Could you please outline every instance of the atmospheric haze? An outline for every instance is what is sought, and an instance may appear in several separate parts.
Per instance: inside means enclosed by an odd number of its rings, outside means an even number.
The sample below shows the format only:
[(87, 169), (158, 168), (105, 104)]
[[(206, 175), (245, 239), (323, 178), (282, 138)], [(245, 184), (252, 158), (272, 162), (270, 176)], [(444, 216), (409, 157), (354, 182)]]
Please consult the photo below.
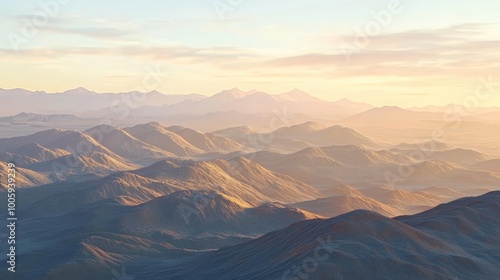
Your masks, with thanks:
[(0, 25), (0, 222), (0, 280), (31, 280), (372, 280), (457, 280), (500, 280), (500, 85), (497, 75), (500, 71), (500, 1), (361, 0), (259, 1), (214, 0), (168, 1), (102, 1), (32, 0), (28, 1), (2, 1)]

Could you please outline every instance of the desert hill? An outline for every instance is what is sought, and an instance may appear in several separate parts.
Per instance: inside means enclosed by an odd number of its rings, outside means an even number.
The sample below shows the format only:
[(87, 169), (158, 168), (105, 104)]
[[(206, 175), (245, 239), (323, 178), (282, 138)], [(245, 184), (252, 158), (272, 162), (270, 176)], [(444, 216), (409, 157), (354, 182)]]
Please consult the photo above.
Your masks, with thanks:
[[(331, 279), (344, 278), (365, 279), (400, 278), (403, 274), (406, 279), (428, 279), (432, 278), (453, 279), (473, 279), (477, 277), (484, 279), (495, 279), (500, 273), (497, 263), (498, 242), (494, 241), (500, 234), (500, 223), (496, 217), (499, 207), (500, 192), (493, 192), (480, 197), (466, 198), (446, 204), (420, 214), (393, 219), (365, 210), (359, 210), (328, 220), (313, 220), (296, 223), (284, 229), (270, 233), (256, 240), (200, 256), (185, 264), (171, 268), (166, 267), (160, 272), (142, 272), (140, 276), (154, 277), (161, 274), (170, 276), (166, 279), (291, 279), (300, 275), (316, 279)], [(244, 264), (238, 261), (245, 258)], [(315, 265), (307, 266), (306, 262)], [(457, 266), (457, 261), (463, 265)]]

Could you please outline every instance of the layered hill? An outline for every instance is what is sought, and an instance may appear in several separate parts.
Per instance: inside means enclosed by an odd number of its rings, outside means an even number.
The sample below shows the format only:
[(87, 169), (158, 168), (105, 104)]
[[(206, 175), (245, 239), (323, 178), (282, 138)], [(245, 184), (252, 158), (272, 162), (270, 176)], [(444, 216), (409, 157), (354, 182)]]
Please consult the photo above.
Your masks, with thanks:
[(457, 149), (445, 150), (409, 150), (393, 149), (389, 151), (399, 154), (402, 154), (411, 157), (413, 157), (417, 160), (436, 160), (449, 162), (457, 164), (463, 166), (469, 166), (477, 164), (495, 158), (491, 156), (471, 149), (455, 148)]
[(233, 127), (215, 131), (213, 133), (221, 136), (231, 138), (231, 139), (235, 138), (240, 139), (256, 133), (256, 131), (251, 128), (247, 126), (239, 126), (237, 127)]
[(10, 173), (15, 174), (15, 184), (16, 188), (24, 188), (33, 187), (50, 183), (51, 181), (46, 175), (38, 172), (23, 168), (16, 167), (14, 172), (9, 172), (9, 167), (7, 162), (0, 161), (0, 172), (1, 188), (1, 192), (7, 189), (9, 175)]
[(275, 201), (285, 203), (297, 202), (306, 199), (311, 199), (319, 197), (319, 192), (310, 186), (291, 177), (270, 171), (256, 163), (244, 158), (236, 158), (229, 161), (225, 160), (203, 161), (198, 162), (194, 161), (162, 161), (145, 168), (134, 171), (135, 174), (157, 180), (163, 181), (190, 189), (201, 189), (216, 190), (222, 193), (238, 198), (254, 205), (258, 205), (265, 202), (271, 202)]
[[(141, 93), (136, 91), (124, 93), (97, 93), (80, 87), (55, 94), (48, 93), (41, 91), (30, 91), (22, 89), (0, 89), (0, 96), (7, 98), (11, 101), (11, 106), (4, 111), (4, 114), (18, 114), (22, 112), (44, 113), (47, 112), (57, 112), (59, 117), (61, 113), (66, 114), (83, 113), (87, 111), (93, 111), (94, 115), (98, 114), (100, 110), (106, 110), (109, 115), (111, 105), (118, 100), (135, 100), (140, 99), (142, 104), (146, 106), (155, 106), (172, 104), (181, 102), (187, 100), (197, 100), (205, 97), (204, 96), (195, 94), (181, 95), (167, 95), (154, 91), (147, 93)], [(24, 114), (18, 118), (27, 119), (33, 119), (33, 114)], [(68, 104), (78, 104), (77, 107), (68, 106)]]
[(286, 127), (280, 128), (274, 131), (273, 133), (276, 137), (287, 138), (298, 139), (303, 138), (309, 136), (306, 134), (314, 133), (316, 132), (327, 128), (327, 126), (321, 124), (316, 122), (306, 122), (306, 123), (295, 125), (290, 127)]
[(408, 207), (426, 207), (430, 208), (443, 202), (443, 198), (437, 195), (424, 191), (409, 191), (387, 187), (371, 187), (358, 190), (363, 194), (385, 204), (403, 208)]
[(117, 171), (132, 170), (139, 168), (141, 166), (134, 164), (125, 162), (121, 162), (105, 154), (97, 152), (93, 152), (89, 154), (77, 154), (58, 157), (57, 159), (26, 165), (26, 168), (35, 171), (54, 175), (58, 180), (67, 179), (72, 175), (79, 177), (83, 175), (89, 175), (93, 177), (102, 177)]
[[(486, 187), (496, 189), (499, 176), (498, 172), (486, 171), (470, 166), (465, 167), (451, 162), (431, 159), (433, 155), (466, 164), (466, 156), (462, 157), (462, 150), (457, 150), (438, 152), (433, 152), (427, 155), (423, 151), (419, 151), (422, 157), (416, 156), (411, 152), (400, 150), (377, 150), (366, 147), (349, 145), (351, 146), (335, 146), (316, 148), (307, 148), (298, 152), (292, 153), (261, 152), (246, 154), (245, 157), (249, 158), (270, 170), (285, 174), (319, 189), (324, 190), (336, 185), (346, 184), (361, 188), (372, 185), (389, 185), (417, 189), (432, 187), (453, 187), (460, 186), (461, 190), (465, 189)], [(478, 160), (491, 156), (466, 150), (466, 154), (478, 155)]]
[(296, 141), (304, 141), (313, 145), (318, 146), (341, 145), (362, 145), (374, 147), (378, 145), (373, 140), (352, 129), (337, 125), (329, 127), (313, 122), (308, 122), (290, 127), (284, 127), (270, 133), (267, 137), (268, 138), (279, 140), (284, 139)]
[(74, 133), (74, 131), (69, 131), (57, 129), (50, 129), (52, 130), (47, 130), (39, 132), (26, 136), (21, 136), (9, 138), (0, 139), (0, 152), (7, 152), (15, 150), (20, 148), (26, 145), (31, 145), (29, 144), (37, 143), (42, 146), (49, 147), (46, 145), (56, 141), (64, 136)]
[(434, 151), (449, 150), (450, 148), (447, 144), (442, 142), (436, 141), (423, 141), (425, 142), (411, 143), (402, 143), (395, 146), (394, 147), (395, 149), (410, 150), (430, 151)]
[[(43, 213), (62, 213), (74, 210), (79, 207), (107, 199), (114, 199), (120, 197), (127, 200), (143, 203), (157, 197), (170, 194), (176, 191), (183, 190), (217, 191), (224, 195), (233, 197), (249, 205), (256, 206), (269, 202), (293, 203), (305, 200), (310, 200), (320, 197), (319, 192), (310, 186), (285, 175), (272, 172), (253, 162), (246, 159), (241, 158), (230, 161), (220, 160), (199, 162), (188, 160), (164, 160), (147, 167), (125, 172), (119, 172), (99, 179), (87, 180), (77, 183), (67, 182), (55, 183), (48, 186), (44, 186), (30, 193), (34, 201), (26, 201), (26, 207), (31, 211)], [(66, 177), (88, 174), (86, 173), (106, 175), (114, 168), (121, 169), (134, 167), (130, 165), (123, 165), (103, 156), (101, 163), (98, 157), (103, 155), (95, 154), (91, 157), (81, 155), (71, 159), (81, 164), (67, 170), (63, 169), (59, 174)], [(45, 163), (38, 163), (32, 168), (41, 171), (33, 174), (47, 174), (52, 166)]]
[[(125, 171), (140, 167), (109, 149), (104, 144), (125, 156), (139, 162), (144, 156), (133, 157), (132, 153), (141, 153), (149, 147), (138, 140), (116, 137), (103, 133), (111, 138), (107, 142), (102, 139), (102, 144), (95, 139), (88, 135), (77, 131), (48, 130), (26, 136), (4, 139), (0, 139), (4, 152), (0, 154), (0, 159), (5, 162), (15, 162), (17, 166), (23, 167), (32, 171), (45, 173), (52, 180), (58, 180), (67, 179), (71, 176), (87, 175), (100, 176), (108, 175), (113, 171)], [(155, 158), (170, 156), (165, 152), (157, 149), (149, 154), (143, 153), (146, 157), (150, 156)], [(158, 152), (160, 156), (152, 153)]]
[(125, 131), (110, 126), (102, 125), (101, 126), (95, 127), (85, 131), (84, 133), (88, 135), (111, 151), (126, 159), (136, 162), (150, 162), (153, 160), (176, 156), (171, 153), (144, 142), (134, 137)]
[[(396, 154), (386, 151), (377, 151), (361, 146), (348, 145), (350, 146), (333, 146), (317, 148), (307, 148), (296, 153), (286, 154), (262, 152), (246, 155), (246, 157), (250, 158), (268, 169), (288, 175), (296, 179), (307, 183), (320, 189), (324, 189), (335, 185), (362, 182), (366, 179), (366, 183), (375, 178), (368, 179), (372, 174), (378, 174), (376, 178), (380, 181), (383, 176), (384, 171), (391, 170), (388, 166), (396, 166), (400, 164), (401, 157)], [(406, 162), (411, 162), (410, 158), (406, 158)]]
[(52, 150), (45, 147), (37, 143), (32, 143), (25, 145), (11, 151), (15, 154), (32, 158), (39, 162), (41, 162), (55, 159), (69, 154), (69, 152), (62, 149), (56, 149)]
[(441, 113), (432, 112), (414, 111), (394, 106), (386, 106), (382, 107), (374, 108), (346, 118), (341, 121), (344, 123), (383, 123), (387, 124), (394, 123), (413, 123), (422, 121), (435, 120), (443, 120), (445, 115)]
[(63, 183), (53, 184), (34, 189), (30, 194), (31, 199), (20, 205), (20, 209), (25, 209), (26, 213), (35, 216), (41, 216), (67, 213), (75, 210), (81, 207), (109, 199), (117, 199), (128, 204), (137, 204), (144, 203), (158, 197), (169, 194), (182, 189), (176, 186), (167, 184), (167, 183), (126, 172), (109, 175), (101, 179), (89, 180), (78, 183)]
[(241, 145), (236, 142), (224, 137), (218, 135), (213, 133), (209, 133), (205, 134), (198, 131), (180, 126), (171, 126), (166, 129), (182, 137), (186, 141), (195, 147), (206, 152), (222, 152), (237, 151), (243, 149)]
[(323, 101), (297, 89), (280, 94), (270, 94), (260, 91), (255, 90), (247, 92), (235, 88), (233, 89), (225, 90), (205, 99), (197, 100), (188, 100), (175, 104), (155, 108), (153, 107), (141, 108), (134, 112), (135, 114), (148, 112), (154, 116), (165, 115), (202, 115), (215, 112), (237, 111), (246, 114), (260, 114), (275, 113), (277, 109), (286, 108), (287, 114), (303, 114), (308, 115), (314, 118), (339, 119), (351, 115), (359, 113), (372, 108), (372, 106), (365, 104), (353, 102), (346, 99), (340, 100), (336, 102)]
[(499, 246), (497, 240), (500, 235), (500, 222), (496, 216), (500, 209), (500, 192), (493, 192), (480, 197), (466, 198), (446, 204), (420, 214), (392, 219), (366, 210), (359, 210), (328, 220), (311, 220), (294, 224), (284, 229), (270, 233), (256, 240), (197, 257), (184, 264), (169, 267), (157, 272), (142, 272), (138, 276), (152, 278), (168, 275), (167, 279), (292, 279), (300, 277), (314, 279), (400, 279), (402, 276), (407, 279), (495, 279), (500, 275), (500, 270), (497, 264)]
[[(333, 217), (360, 209), (369, 210), (390, 217), (417, 213), (431, 208), (438, 204), (452, 200), (446, 193), (443, 195), (435, 194), (431, 191), (409, 191), (381, 186), (356, 189), (347, 185), (345, 186), (337, 186), (327, 190), (334, 195), (328, 197), (292, 204), (294, 206), (325, 217)], [(465, 196), (465, 194), (458, 194), (451, 196), (456, 198)], [(454, 194), (450, 189), (449, 195)]]
[(221, 245), (216, 243), (223, 241), (224, 236), (244, 234), (248, 237), (252, 236), (261, 235), (268, 232), (291, 224), (295, 222), (320, 217), (305, 211), (275, 203), (268, 203), (257, 207), (253, 207), (244, 201), (231, 197), (215, 191), (196, 191), (189, 190), (177, 192), (158, 198), (136, 207), (117, 221), (122, 231), (143, 233), (153, 231), (163, 231), (167, 228), (170, 235), (175, 235), (177, 241), (168, 241), (181, 248), (189, 248), (193, 241), (188, 241), (183, 245), (180, 239), (188, 239), (194, 235), (203, 237), (207, 244), (202, 245), (198, 244), (196, 249), (217, 248)]
[[(432, 183), (439, 186), (455, 188), (459, 191), (476, 187), (489, 187), (498, 188), (498, 182), (500, 179), (500, 174), (487, 171), (465, 169), (451, 163), (442, 161), (432, 160), (416, 164), (411, 167), (409, 174), (404, 180), (405, 184), (417, 186), (428, 186)], [(460, 189), (456, 187), (460, 185)]]
[(326, 217), (333, 217), (356, 210), (361, 209), (369, 210), (386, 216), (392, 217), (404, 213), (401, 209), (382, 203), (372, 198), (361, 195), (337, 195), (310, 201), (293, 204), (292, 206)]
[(171, 153), (177, 156), (190, 156), (204, 153), (204, 151), (194, 146), (179, 135), (170, 131), (160, 123), (147, 123), (123, 129), (131, 135), (144, 142)]
[[(41, 215), (45, 210), (39, 208), (29, 214), (33, 219), (26, 220), (29, 226), (18, 238), (26, 242), (37, 242), (41, 237), (46, 240), (38, 246), (31, 247), (21, 253), (23, 259), (31, 262), (30, 276), (38, 278), (58, 278), (64, 276), (73, 279), (106, 279), (112, 276), (110, 266), (167, 260), (180, 259), (205, 251), (242, 243), (258, 237), (267, 232), (279, 229), (296, 222), (319, 217), (304, 211), (275, 203), (270, 203), (255, 207), (232, 197), (213, 191), (189, 191), (183, 190), (159, 197), (142, 204), (130, 203), (131, 199), (124, 196), (101, 200), (79, 206), (69, 212), (60, 212), (49, 215)], [(22, 211), (23, 216), (29, 213)], [(70, 199), (69, 203), (76, 202)]]
[(494, 172), (500, 173), (500, 159), (492, 159), (494, 160), (490, 160), (483, 162), (479, 163), (474, 166), (472, 166), (476, 169)]

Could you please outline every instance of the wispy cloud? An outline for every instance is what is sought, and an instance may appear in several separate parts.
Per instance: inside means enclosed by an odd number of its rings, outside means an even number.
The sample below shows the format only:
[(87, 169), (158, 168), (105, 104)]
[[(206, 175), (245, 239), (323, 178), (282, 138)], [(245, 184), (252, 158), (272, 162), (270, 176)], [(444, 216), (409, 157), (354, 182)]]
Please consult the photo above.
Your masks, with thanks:
[(15, 51), (8, 49), (0, 49), (0, 53), (3, 59), (10, 57), (15, 57), (15, 59), (25, 59), (29, 60), (46, 59), (54, 59), (63, 57), (82, 56), (120, 56), (145, 60), (177, 62), (183, 64), (209, 64), (216, 65), (219, 63), (234, 62), (243, 59), (257, 58), (257, 55), (251, 51), (234, 47), (214, 47), (198, 48), (186, 46), (157, 46), (153, 47), (135, 46), (118, 46), (113, 48), (103, 47), (80, 47), (58, 48), (40, 48)]
[(139, 34), (137, 30), (131, 28), (115, 27), (108, 27), (86, 26), (48, 26), (41, 29), (43, 31), (58, 33), (60, 34), (85, 36), (94, 38), (105, 39), (123, 38), (124, 37), (136, 35)]
[[(77, 14), (69, 15), (68, 14), (50, 18), (45, 24), (37, 25), (37, 32), (44, 33), (51, 33), (54, 35), (71, 35), (103, 40), (127, 40), (131, 41), (139, 38), (141, 28), (139, 25), (132, 22), (119, 22), (98, 18), (90, 19)], [(33, 19), (37, 17), (36, 12), (40, 13), (42, 11), (38, 10), (33, 13), (27, 13), (7, 16), (5, 20), (18, 24), (19, 29), (25, 27), (26, 21), (33, 23)]]
[(422, 75), (426, 76), (438, 74), (455, 75), (461, 76), (470, 74), (472, 70), (491, 69), (498, 69), (498, 65), (493, 62), (500, 62), (500, 40), (489, 40), (481, 36), (485, 26), (476, 24), (466, 24), (447, 28), (434, 30), (415, 30), (404, 32), (384, 35), (372, 38), (369, 48), (364, 49), (350, 61), (346, 61), (344, 54), (339, 52), (323, 53), (311, 53), (270, 59), (264, 64), (269, 67), (275, 67), (305, 69), (312, 68), (319, 69), (332, 73), (337, 77), (356, 76), (418, 76)]

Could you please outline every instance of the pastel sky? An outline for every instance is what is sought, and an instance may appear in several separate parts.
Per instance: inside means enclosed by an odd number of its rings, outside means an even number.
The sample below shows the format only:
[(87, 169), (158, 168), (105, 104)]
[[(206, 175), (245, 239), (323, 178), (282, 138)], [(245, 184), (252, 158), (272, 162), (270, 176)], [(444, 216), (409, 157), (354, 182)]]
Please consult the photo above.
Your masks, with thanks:
[[(55, 92), (81, 87), (100, 92), (123, 92), (139, 89), (153, 68), (161, 71), (161, 82), (153, 89), (166, 93), (198, 93), (210, 95), (225, 89), (237, 87), (243, 90), (256, 89), (276, 94), (298, 88), (323, 99), (332, 100), (343, 98), (380, 105), (418, 106), (461, 103), (475, 92), (481, 77), (490, 77), (498, 91), (489, 98), (480, 102), (482, 106), (500, 105), (500, 0), (455, 1), (447, 0), (274, 0), (205, 0), (163, 1), (59, 0), (62, 4), (53, 5), (57, 0), (24, 0), (20, 1), (3, 1), (0, 5), (0, 88), (22, 88)], [(40, 3), (52, 3), (46, 13)]]

